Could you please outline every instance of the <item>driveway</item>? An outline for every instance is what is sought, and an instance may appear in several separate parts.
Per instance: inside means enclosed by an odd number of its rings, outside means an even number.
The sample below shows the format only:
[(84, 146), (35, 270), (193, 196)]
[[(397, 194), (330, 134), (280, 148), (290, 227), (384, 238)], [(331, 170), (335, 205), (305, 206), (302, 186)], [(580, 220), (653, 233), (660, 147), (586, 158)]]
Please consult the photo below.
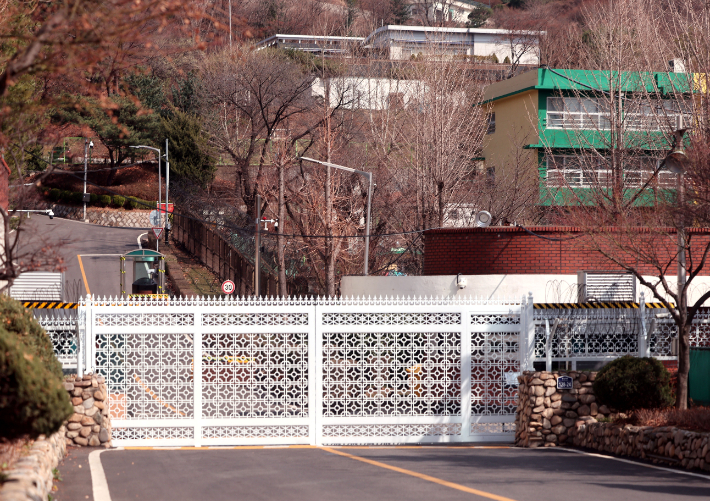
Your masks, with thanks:
[[(159, 500), (332, 500), (347, 501), (384, 500), (388, 501), (490, 499), (498, 501), (614, 501), (618, 500), (635, 501), (699, 500), (710, 498), (710, 477), (644, 464), (559, 449), (521, 449), (505, 447), (347, 447), (337, 448), (255, 447), (169, 450), (165, 449), (125, 449), (102, 451), (100, 460), (109, 494), (96, 496), (96, 501)], [(62, 466), (60, 470), (66, 482), (81, 469)], [(54, 499), (69, 500), (61, 484)]]
[[(64, 260), (65, 272), (65, 301), (76, 302), (80, 295), (84, 296), (88, 293), (101, 296), (116, 296), (120, 294), (119, 255), (138, 248), (138, 237), (150, 230), (135, 228), (120, 228), (100, 226), (67, 219), (55, 218), (50, 220), (47, 216), (37, 214), (24, 222), (22, 228), (21, 244), (24, 249), (41, 249), (49, 244), (57, 249)], [(127, 265), (127, 284), (132, 283), (132, 268)]]

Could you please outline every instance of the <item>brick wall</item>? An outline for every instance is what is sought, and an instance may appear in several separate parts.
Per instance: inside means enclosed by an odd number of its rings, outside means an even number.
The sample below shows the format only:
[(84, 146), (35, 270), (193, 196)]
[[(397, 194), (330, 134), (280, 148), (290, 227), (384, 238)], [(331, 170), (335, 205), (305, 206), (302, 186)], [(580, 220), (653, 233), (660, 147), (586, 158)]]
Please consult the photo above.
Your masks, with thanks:
[[(458, 273), (472, 275), (505, 274), (572, 274), (584, 270), (616, 270), (620, 268), (597, 251), (588, 236), (582, 235), (577, 228), (547, 226), (527, 228), (540, 236), (535, 236), (518, 227), (462, 228), (432, 230), (425, 232), (424, 275), (445, 275)], [(645, 232), (639, 240), (639, 247), (663, 263), (671, 263), (666, 274), (673, 275), (677, 271), (674, 257), (676, 253), (675, 234), (665, 236)], [(710, 229), (702, 228), (688, 229), (696, 261), (702, 248), (710, 241)], [(612, 230), (596, 240), (608, 242), (624, 240), (624, 235)], [(644, 263), (637, 263), (643, 274), (656, 275), (657, 271), (651, 266)], [(625, 262), (637, 259), (634, 252), (625, 256)], [(710, 275), (710, 266), (706, 266), (700, 275)], [(552, 241), (539, 237), (560, 238), (563, 241)], [(621, 256), (620, 251), (614, 249), (613, 255)]]

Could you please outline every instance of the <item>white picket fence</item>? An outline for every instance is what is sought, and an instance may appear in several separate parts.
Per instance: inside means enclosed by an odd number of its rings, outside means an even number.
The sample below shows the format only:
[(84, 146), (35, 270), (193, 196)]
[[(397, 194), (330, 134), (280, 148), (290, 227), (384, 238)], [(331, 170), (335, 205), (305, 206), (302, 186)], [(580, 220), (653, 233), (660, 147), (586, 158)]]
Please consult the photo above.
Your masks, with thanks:
[(396, 299), (227, 299), (205, 298), (152, 300), (90, 299), (82, 301), (78, 312), (79, 338), (79, 371), (94, 371), (107, 377), (114, 445), (177, 445), (425, 443), (513, 440), (518, 375), (522, 369), (532, 368), (534, 353), (533, 297), (514, 300)]

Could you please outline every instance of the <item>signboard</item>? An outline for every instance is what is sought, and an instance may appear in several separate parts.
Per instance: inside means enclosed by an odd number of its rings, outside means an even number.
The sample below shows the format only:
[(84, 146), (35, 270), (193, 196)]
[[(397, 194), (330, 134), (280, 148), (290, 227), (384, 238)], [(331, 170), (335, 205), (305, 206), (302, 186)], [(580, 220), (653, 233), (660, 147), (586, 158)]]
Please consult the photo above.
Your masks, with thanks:
[(163, 228), (161, 227), (153, 227), (152, 230), (156, 238), (156, 239), (160, 239), (160, 237), (163, 231)]
[(234, 282), (230, 280), (226, 280), (222, 285), (221, 290), (226, 294), (231, 294), (235, 291), (235, 286)]
[[(166, 204), (164, 203), (160, 203), (156, 202), (156, 206), (158, 210), (159, 209), (164, 213), (166, 210)], [(167, 206), (167, 212), (169, 213), (173, 213), (173, 209), (174, 205), (173, 203), (168, 203)]]
[(572, 377), (566, 376), (559, 376), (557, 380), (557, 389), (562, 389), (569, 390), (573, 389), (573, 381)]
[(160, 226), (161, 224), (160, 212), (157, 210), (152, 210), (149, 215), (149, 218), (151, 226), (156, 227)]

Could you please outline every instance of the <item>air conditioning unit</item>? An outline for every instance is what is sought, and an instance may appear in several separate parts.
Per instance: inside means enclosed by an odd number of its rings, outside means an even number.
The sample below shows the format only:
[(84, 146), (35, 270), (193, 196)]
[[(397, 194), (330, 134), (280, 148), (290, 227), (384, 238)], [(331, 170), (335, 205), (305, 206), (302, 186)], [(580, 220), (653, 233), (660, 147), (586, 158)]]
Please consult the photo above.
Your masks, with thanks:
[(578, 274), (578, 302), (632, 302), (636, 300), (636, 277), (629, 273), (602, 271), (580, 271)]

